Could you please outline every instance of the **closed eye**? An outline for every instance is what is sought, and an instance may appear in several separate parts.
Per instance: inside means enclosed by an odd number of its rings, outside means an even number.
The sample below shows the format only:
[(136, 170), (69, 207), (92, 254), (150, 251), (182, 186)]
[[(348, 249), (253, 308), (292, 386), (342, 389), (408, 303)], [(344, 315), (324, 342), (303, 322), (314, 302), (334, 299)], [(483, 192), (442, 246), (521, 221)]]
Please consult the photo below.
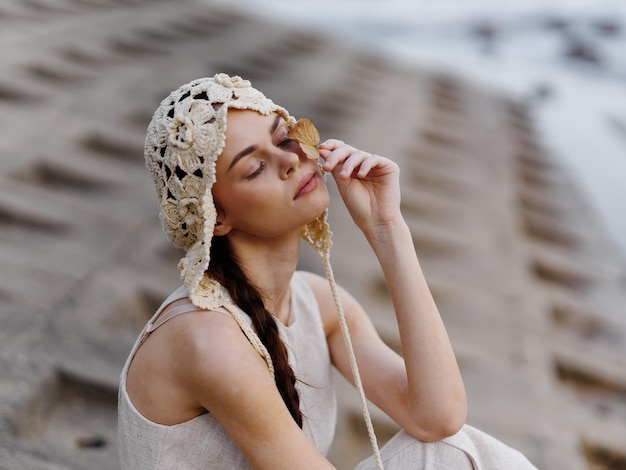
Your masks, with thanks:
[(287, 138), (283, 140), (277, 145), (278, 147), (287, 151), (295, 152), (297, 153), (299, 149), (299, 145), (297, 141), (292, 139)]
[(266, 165), (264, 161), (261, 161), (258, 168), (252, 173), (245, 178), (249, 180), (252, 179), (253, 179), (260, 175), (264, 170), (266, 166)]

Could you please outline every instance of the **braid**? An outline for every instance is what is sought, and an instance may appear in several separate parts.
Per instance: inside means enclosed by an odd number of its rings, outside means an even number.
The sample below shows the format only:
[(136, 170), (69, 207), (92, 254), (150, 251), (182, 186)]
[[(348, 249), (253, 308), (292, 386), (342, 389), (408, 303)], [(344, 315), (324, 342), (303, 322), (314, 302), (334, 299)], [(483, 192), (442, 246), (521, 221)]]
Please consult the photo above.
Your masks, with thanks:
[(235, 304), (250, 316), (253, 325), (260, 339), (267, 349), (274, 365), (276, 385), (286, 405), (295, 421), (302, 427), (302, 414), (299, 408), (299, 395), (295, 387), (296, 377), (289, 363), (287, 350), (279, 335), (278, 328), (272, 314), (266, 310), (261, 296), (257, 289), (250, 283), (234, 259), (228, 241), (225, 237), (215, 237), (212, 242), (211, 251), (211, 262), (208, 268), (209, 275), (215, 279), (227, 289)]

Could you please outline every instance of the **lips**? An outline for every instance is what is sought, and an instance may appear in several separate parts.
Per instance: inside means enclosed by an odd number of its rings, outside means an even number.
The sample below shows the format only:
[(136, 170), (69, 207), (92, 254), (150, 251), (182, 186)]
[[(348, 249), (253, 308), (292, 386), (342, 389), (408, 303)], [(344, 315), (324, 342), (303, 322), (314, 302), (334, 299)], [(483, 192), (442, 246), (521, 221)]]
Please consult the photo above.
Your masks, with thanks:
[(294, 200), (295, 200), (309, 193), (314, 190), (317, 186), (317, 181), (315, 173), (313, 173), (303, 177), (299, 182), (297, 188), (296, 195), (295, 193)]

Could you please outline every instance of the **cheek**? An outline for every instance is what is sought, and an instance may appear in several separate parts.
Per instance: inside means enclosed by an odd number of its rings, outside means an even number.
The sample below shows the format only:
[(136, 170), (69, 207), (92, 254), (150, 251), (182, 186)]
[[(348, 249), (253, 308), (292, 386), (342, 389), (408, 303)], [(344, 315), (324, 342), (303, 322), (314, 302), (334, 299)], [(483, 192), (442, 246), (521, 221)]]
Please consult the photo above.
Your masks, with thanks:
[(215, 187), (213, 192), (216, 202), (226, 217), (233, 217), (237, 218), (240, 216), (247, 217), (251, 213), (257, 213), (261, 211), (269, 205), (267, 194), (254, 188), (244, 189), (231, 187), (226, 191), (219, 187)]
[(264, 205), (263, 198), (257, 194), (251, 193), (240, 193), (230, 200), (228, 206), (232, 214), (244, 214), (249, 213), (252, 211), (257, 211), (263, 208)]

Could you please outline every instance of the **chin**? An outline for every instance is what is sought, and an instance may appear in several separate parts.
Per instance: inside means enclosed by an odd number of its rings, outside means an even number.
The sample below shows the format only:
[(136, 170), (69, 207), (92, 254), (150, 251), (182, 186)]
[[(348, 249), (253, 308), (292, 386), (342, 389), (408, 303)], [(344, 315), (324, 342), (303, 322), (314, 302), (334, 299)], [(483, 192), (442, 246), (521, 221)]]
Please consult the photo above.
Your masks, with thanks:
[(324, 204), (322, 208), (314, 212), (315, 216), (314, 214), (310, 219), (305, 225), (307, 225), (312, 222), (323, 216), (328, 208), (328, 203)]

